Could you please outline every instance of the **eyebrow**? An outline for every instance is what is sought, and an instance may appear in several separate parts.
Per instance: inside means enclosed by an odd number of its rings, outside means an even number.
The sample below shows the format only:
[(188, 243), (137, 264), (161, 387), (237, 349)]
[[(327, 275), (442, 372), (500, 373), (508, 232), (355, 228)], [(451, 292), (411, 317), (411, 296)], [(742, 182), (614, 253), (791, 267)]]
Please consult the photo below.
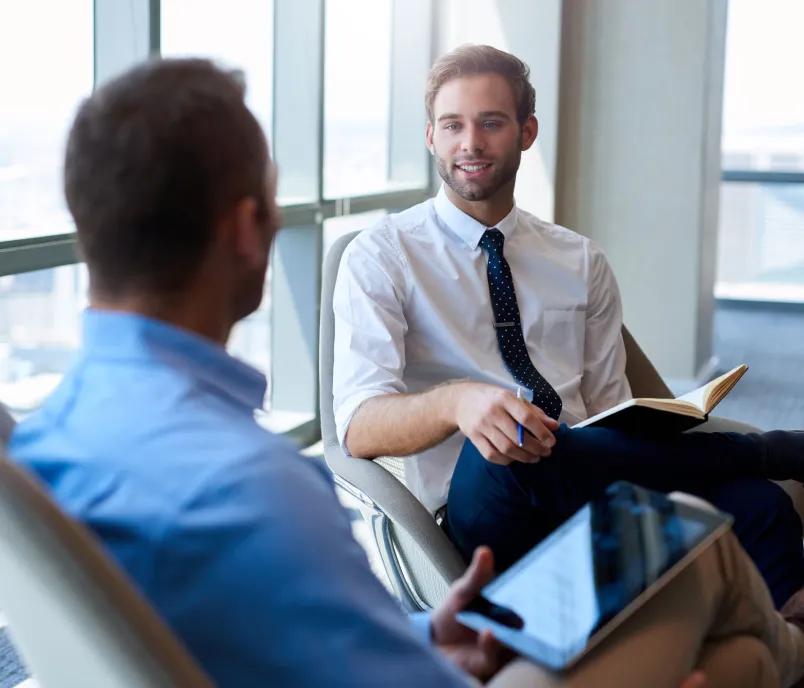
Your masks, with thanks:
[(483, 111), (478, 114), (479, 118), (497, 117), (504, 119), (511, 119), (507, 112), (496, 110), (492, 110), (490, 111)]
[[(478, 113), (478, 118), (497, 117), (503, 119), (510, 120), (511, 118), (506, 112), (498, 110), (492, 110), (488, 111), (483, 111)], [(458, 119), (462, 119), (462, 115), (455, 113), (445, 113), (437, 118), (438, 123), (443, 120)]]

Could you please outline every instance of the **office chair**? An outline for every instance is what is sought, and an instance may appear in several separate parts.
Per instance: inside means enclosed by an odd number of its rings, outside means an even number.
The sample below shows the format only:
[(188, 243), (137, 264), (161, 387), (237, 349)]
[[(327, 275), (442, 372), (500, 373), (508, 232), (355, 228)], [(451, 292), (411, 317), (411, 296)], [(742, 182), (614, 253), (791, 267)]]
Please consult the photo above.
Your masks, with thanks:
[(0, 402), (0, 449), (4, 448), (7, 444), (10, 438), (11, 433), (15, 425), (15, 420)]
[(40, 686), (64, 688), (102, 686), (106, 688), (211, 688), (212, 684), (187, 651), (118, 568), (106, 555), (88, 531), (61, 512), (39, 484), (20, 467), (7, 459), (0, 448), (0, 607), (8, 619), (13, 641)]
[[(368, 524), (386, 573), (396, 594), (405, 609), (413, 611), (431, 608), (442, 600), (451, 582), (463, 572), (465, 563), (428, 511), (404, 485), (403, 458), (383, 457), (372, 461), (346, 457), (337, 439), (333, 409), (332, 379), (334, 350), (334, 317), (332, 307), (334, 287), (342, 255), (347, 245), (358, 233), (354, 232), (340, 237), (332, 246), (326, 258), (323, 270), (320, 321), (320, 410), (325, 460), (335, 475), (336, 483), (359, 500), (361, 512)], [(623, 337), (627, 355), (626, 375), (635, 397), (669, 398), (673, 395), (655, 368), (627, 329), (623, 327)], [(757, 431), (755, 427), (736, 421), (714, 417), (698, 430), (748, 432)], [(798, 483), (787, 481), (781, 485), (792, 496), (800, 514), (804, 514), (804, 491)]]

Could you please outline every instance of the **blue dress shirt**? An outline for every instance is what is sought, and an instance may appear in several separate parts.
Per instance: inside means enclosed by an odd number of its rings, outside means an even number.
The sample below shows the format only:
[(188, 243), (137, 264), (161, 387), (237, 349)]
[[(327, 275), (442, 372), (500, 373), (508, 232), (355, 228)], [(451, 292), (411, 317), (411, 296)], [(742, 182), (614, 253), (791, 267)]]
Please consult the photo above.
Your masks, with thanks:
[(301, 457), (287, 441), (262, 429), (254, 420), (254, 409), (261, 407), (267, 383), (262, 375), (208, 340), (158, 321), (129, 314), (89, 310), (84, 317), (84, 345), (77, 362), (45, 405), (16, 429), (9, 449), (12, 457), (39, 477), (68, 514), (90, 527), (219, 686), (465, 686), (468, 680), (421, 639), (372, 573), (364, 553), (352, 537), (348, 519), (338, 503), (327, 471), (313, 461)]

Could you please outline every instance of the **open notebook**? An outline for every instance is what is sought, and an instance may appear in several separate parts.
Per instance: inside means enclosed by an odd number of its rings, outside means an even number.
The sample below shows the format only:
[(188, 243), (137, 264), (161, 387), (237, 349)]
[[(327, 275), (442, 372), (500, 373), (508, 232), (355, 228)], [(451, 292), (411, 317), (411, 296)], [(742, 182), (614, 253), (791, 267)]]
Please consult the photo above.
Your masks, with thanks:
[(577, 424), (572, 427), (602, 427), (650, 432), (657, 430), (664, 431), (683, 431), (705, 422), (709, 414), (730, 391), (748, 369), (748, 365), (742, 364), (693, 391), (674, 399), (639, 398), (626, 401)]

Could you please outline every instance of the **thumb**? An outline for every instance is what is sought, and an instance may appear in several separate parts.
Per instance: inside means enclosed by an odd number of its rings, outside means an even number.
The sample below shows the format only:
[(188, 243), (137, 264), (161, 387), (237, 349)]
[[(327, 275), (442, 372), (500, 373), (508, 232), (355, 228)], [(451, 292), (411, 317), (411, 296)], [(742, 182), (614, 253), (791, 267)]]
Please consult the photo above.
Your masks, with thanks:
[(494, 568), (493, 555), (490, 548), (483, 546), (475, 549), (472, 559), (467, 569), (461, 577), (455, 581), (453, 588), (454, 601), (458, 610), (468, 603), (479, 593), (480, 589), (494, 577)]

